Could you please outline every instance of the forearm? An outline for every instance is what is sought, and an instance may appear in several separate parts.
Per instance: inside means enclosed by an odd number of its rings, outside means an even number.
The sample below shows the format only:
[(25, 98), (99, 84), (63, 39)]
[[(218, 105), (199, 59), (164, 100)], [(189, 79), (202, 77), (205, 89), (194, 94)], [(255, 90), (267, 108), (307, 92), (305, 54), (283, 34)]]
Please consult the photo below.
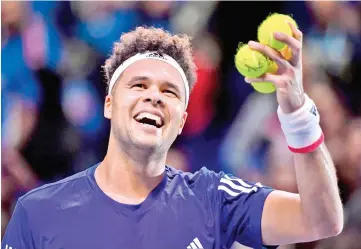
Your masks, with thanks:
[(300, 195), (303, 215), (310, 227), (314, 229), (316, 234), (321, 237), (325, 237), (332, 236), (341, 232), (343, 224), (343, 210), (338, 188), (335, 168), (331, 157), (326, 146), (323, 144), (314, 151), (307, 153), (295, 153), (294, 156), (296, 175), (299, 193)]

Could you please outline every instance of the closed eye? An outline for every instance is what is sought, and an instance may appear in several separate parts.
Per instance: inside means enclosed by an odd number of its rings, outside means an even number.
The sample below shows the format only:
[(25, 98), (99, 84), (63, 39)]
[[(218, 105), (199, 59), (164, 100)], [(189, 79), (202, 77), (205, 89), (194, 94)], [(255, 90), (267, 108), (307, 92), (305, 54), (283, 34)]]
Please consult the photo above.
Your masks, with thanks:
[(175, 96), (175, 97), (179, 97), (178, 96), (174, 91), (168, 90), (164, 90), (165, 93), (171, 94)]
[(134, 87), (132, 88), (137, 87), (135, 88), (140, 88), (145, 89), (146, 87), (146, 85), (144, 84), (139, 83), (132, 86)]

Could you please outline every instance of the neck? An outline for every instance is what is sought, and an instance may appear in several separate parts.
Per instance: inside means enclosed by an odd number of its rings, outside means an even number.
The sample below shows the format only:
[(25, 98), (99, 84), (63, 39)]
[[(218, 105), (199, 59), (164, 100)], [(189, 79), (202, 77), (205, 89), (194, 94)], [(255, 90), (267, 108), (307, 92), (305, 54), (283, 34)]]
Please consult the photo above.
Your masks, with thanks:
[(109, 196), (117, 201), (128, 204), (140, 204), (149, 194), (163, 179), (166, 159), (166, 154), (159, 156), (150, 153), (146, 153), (144, 149), (137, 148), (133, 146), (121, 146), (111, 135), (110, 139), (107, 154), (103, 161), (96, 170), (95, 175), (96, 180), (100, 188)]

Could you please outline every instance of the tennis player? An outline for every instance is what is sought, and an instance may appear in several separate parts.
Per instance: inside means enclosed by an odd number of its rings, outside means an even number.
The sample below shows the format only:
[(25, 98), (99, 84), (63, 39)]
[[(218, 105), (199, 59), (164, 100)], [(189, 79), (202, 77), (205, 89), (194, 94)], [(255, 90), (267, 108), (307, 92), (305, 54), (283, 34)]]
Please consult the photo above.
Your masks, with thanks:
[(271, 248), (290, 243), (313, 241), (339, 234), (343, 227), (343, 212), (338, 190), (334, 165), (326, 147), (323, 142), (324, 138), (319, 123), (319, 114), (312, 100), (304, 93), (302, 85), (302, 32), (292, 25), (293, 37), (282, 34), (275, 34), (275, 38), (285, 43), (292, 49), (293, 58), (288, 62), (275, 50), (255, 42), (249, 42), (250, 46), (273, 59), (279, 66), (278, 74), (269, 74), (257, 79), (246, 79), (247, 82), (266, 81), (273, 82), (277, 88), (278, 116), (290, 150), (293, 151), (299, 194), (285, 192), (245, 180), (223, 172), (217, 173), (204, 168), (194, 173), (183, 172), (166, 165), (167, 152), (182, 130), (187, 118), (186, 110), (191, 90), (196, 80), (196, 76), (189, 36), (172, 35), (161, 29), (140, 27), (121, 36), (120, 41), (115, 43), (113, 53), (104, 66), (108, 82), (108, 92), (104, 105), (104, 116), (111, 121), (108, 151), (103, 161), (84, 171), (57, 182), (37, 188), (19, 198), (2, 243), (2, 249), (209, 249), (230, 248), (234, 242), (256, 249), (264, 247)]

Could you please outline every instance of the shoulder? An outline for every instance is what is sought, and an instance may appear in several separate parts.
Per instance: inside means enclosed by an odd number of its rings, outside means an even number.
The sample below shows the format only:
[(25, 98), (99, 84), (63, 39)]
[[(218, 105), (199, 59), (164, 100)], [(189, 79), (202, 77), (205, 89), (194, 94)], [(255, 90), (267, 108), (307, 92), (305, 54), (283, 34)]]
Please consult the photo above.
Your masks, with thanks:
[(167, 165), (166, 170), (169, 179), (178, 179), (183, 181), (188, 185), (193, 185), (199, 183), (206, 183), (219, 182), (219, 180), (224, 174), (223, 172), (219, 173), (217, 173), (205, 167), (203, 167), (199, 170), (194, 172), (185, 172), (181, 170), (178, 170)]
[(257, 194), (257, 196), (261, 196), (259, 194), (267, 196), (273, 189), (271, 187), (262, 185), (260, 182), (253, 182), (248, 180), (242, 179), (232, 174), (226, 173), (222, 171), (218, 172), (202, 167), (200, 170), (193, 173), (177, 170), (170, 168), (172, 173), (173, 177), (177, 177), (181, 178), (188, 187), (194, 190), (199, 190), (216, 193), (217, 197), (226, 200), (236, 198), (243, 196), (248, 196), (253, 194)]
[(202, 184), (206, 184), (209, 186), (213, 184), (218, 190), (223, 190), (226, 188), (239, 191), (248, 193), (251, 192), (255, 192), (259, 189), (263, 189), (264, 188), (268, 189), (271, 187), (264, 186), (259, 182), (254, 182), (242, 179), (232, 174), (226, 173), (224, 171), (216, 172), (205, 167), (203, 167), (198, 171), (192, 173), (190, 172), (184, 172), (167, 166), (168, 177), (173, 178), (179, 178), (183, 180), (187, 185)]
[(168, 178), (171, 183), (173, 183), (168, 186), (173, 190), (177, 190), (176, 192), (190, 193), (191, 195), (195, 194), (196, 196), (213, 195), (217, 190), (221, 178), (224, 173), (217, 173), (203, 166), (200, 170), (193, 172), (183, 172), (185, 171), (175, 169), (171, 167), (167, 166), (166, 170)]
[(63, 209), (64, 205), (69, 205), (78, 201), (83, 198), (83, 196), (88, 194), (92, 189), (87, 176), (89, 169), (85, 170), (56, 182), (43, 185), (28, 192), (19, 198), (18, 202), (28, 211), (35, 211), (39, 212), (43, 208), (49, 209), (50, 208), (59, 208)]

